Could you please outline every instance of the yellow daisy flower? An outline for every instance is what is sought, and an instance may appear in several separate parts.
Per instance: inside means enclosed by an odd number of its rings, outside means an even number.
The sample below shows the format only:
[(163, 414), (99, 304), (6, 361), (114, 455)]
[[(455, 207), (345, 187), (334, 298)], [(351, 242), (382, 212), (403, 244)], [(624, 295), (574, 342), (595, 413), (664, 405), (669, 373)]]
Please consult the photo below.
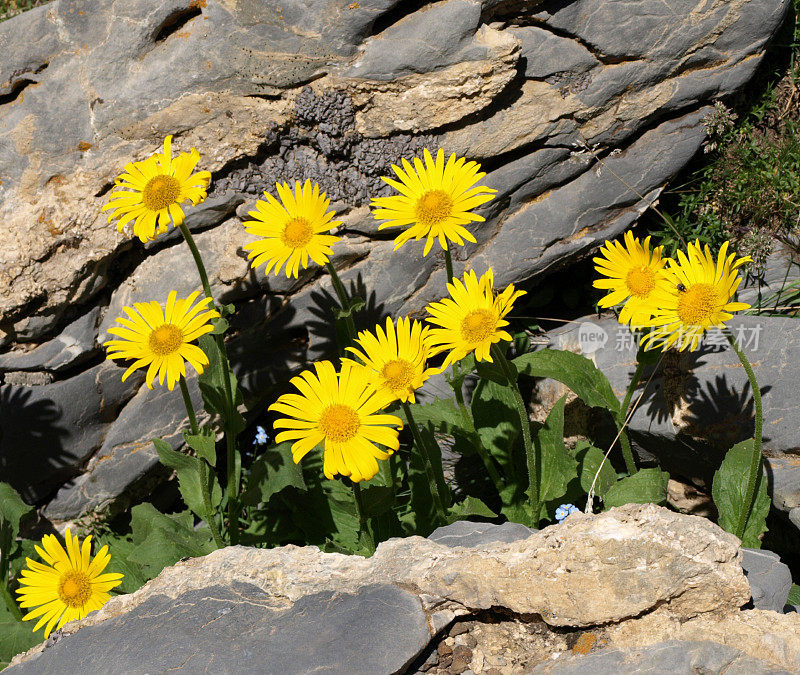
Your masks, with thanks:
[(479, 280), (472, 269), (465, 273), (463, 280), (457, 279), (447, 286), (451, 297), (428, 305), (427, 310), (431, 316), (427, 321), (439, 327), (431, 330), (431, 345), (437, 347), (436, 352), (450, 350), (441, 368), (463, 358), (474, 351), (476, 360), (493, 362), (490, 353), (491, 345), (502, 340), (511, 341), (511, 336), (501, 328), (509, 324), (503, 319), (512, 308), (513, 302), (526, 292), (515, 290), (513, 284), (495, 298), (493, 292), (493, 273), (490, 268)]
[(186, 375), (185, 364), (187, 360), (200, 375), (209, 361), (205, 353), (197, 346), (189, 343), (214, 330), (210, 320), (221, 316), (216, 310), (207, 308), (212, 299), (205, 297), (192, 306), (199, 293), (195, 292), (185, 299), (176, 299), (177, 292), (170, 291), (164, 312), (158, 302), (134, 303), (135, 310), (129, 307), (122, 308), (128, 317), (116, 319), (122, 326), (109, 328), (107, 332), (123, 339), (105, 341), (104, 346), (108, 348), (108, 359), (136, 359), (121, 377), (123, 381), (137, 368), (148, 366), (146, 381), (151, 390), (156, 374), (162, 386), (166, 375), (169, 390), (173, 389), (176, 382)]
[(695, 350), (706, 331), (713, 327), (724, 327), (724, 322), (732, 318), (732, 312), (748, 309), (750, 304), (731, 301), (741, 281), (737, 269), (752, 259), (748, 256), (736, 259), (736, 253), (727, 254), (729, 242), (725, 242), (720, 249), (716, 262), (707, 244), (702, 250), (699, 240), (689, 244), (687, 256), (683, 251), (678, 252), (678, 263), (671, 259), (667, 276), (657, 287), (652, 297), (652, 318), (642, 323), (642, 327), (653, 327), (652, 331), (642, 339), (647, 349), (655, 346), (670, 347), (674, 345), (682, 351), (686, 349)]
[(385, 333), (381, 326), (376, 326), (374, 334), (367, 331), (360, 332), (355, 342), (362, 348), (347, 347), (347, 351), (352, 351), (377, 378), (377, 387), (390, 392), (393, 398), (406, 402), (415, 403), (415, 392), (431, 375), (437, 373), (438, 369), (426, 367), (426, 361), (431, 352), (429, 345), (430, 328), (415, 320), (405, 317), (398, 319), (396, 328), (391, 318), (387, 318)]
[(651, 301), (659, 280), (665, 277), (664, 268), (668, 259), (661, 257), (663, 247), (659, 246), (650, 251), (649, 236), (642, 243), (628, 230), (624, 236), (625, 246), (617, 241), (607, 241), (600, 251), (603, 257), (594, 257), (596, 271), (608, 278), (595, 279), (593, 287), (610, 291), (597, 303), (602, 308), (612, 307), (626, 300), (619, 317), (620, 323), (628, 323), (634, 320), (638, 322), (645, 321), (650, 318)]
[(267, 201), (259, 200), (256, 204), (256, 210), (248, 213), (256, 220), (243, 222), (248, 233), (262, 237), (262, 239), (246, 244), (243, 249), (251, 251), (247, 259), (256, 258), (252, 263), (253, 269), (266, 262), (265, 274), (269, 274), (274, 265), (274, 274), (278, 275), (282, 266), (286, 262), (286, 275), (297, 278), (300, 265), (307, 269), (309, 258), (319, 265), (325, 265), (332, 252), (331, 246), (339, 241), (340, 237), (324, 234), (342, 223), (331, 219), (336, 213), (327, 210), (331, 201), (324, 192), (320, 194), (319, 185), (306, 180), (302, 188), (299, 181), (295, 182), (294, 195), (288, 184), (276, 184), (280, 202), (269, 193), (264, 192)]
[(44, 535), (40, 546), (36, 545), (35, 549), (45, 564), (27, 558), (27, 568), (22, 570), (17, 592), (21, 608), (35, 608), (23, 617), (24, 622), (39, 618), (33, 629), (34, 633), (45, 624), (44, 638), (48, 637), (53, 629), (59, 629), (70, 621), (84, 618), (89, 612), (101, 608), (110, 598), (109, 591), (119, 585), (124, 575), (117, 573), (102, 573), (111, 559), (107, 546), (103, 546), (92, 560), (91, 553), (91, 536), (87, 536), (81, 547), (78, 536), (73, 537), (68, 527), (65, 535), (66, 551), (54, 534)]
[(448, 249), (448, 240), (463, 246), (465, 240), (475, 243), (476, 239), (464, 226), (470, 222), (485, 221), (484, 217), (474, 214), (471, 210), (493, 199), (497, 190), (483, 186), (473, 185), (487, 174), (480, 172), (480, 165), (473, 161), (466, 163), (465, 158), (457, 158), (453, 152), (445, 164), (443, 149), (439, 149), (435, 161), (426, 148), (424, 154), (425, 165), (419, 158), (414, 158), (414, 167), (406, 160), (402, 159), (403, 169), (391, 165), (400, 182), (387, 177), (381, 179), (400, 192), (400, 195), (372, 198), (371, 205), (378, 208), (373, 212), (374, 219), (387, 221), (378, 228), (410, 226), (395, 239), (395, 251), (411, 238), (418, 240), (427, 237), (423, 255), (427, 255), (437, 238), (443, 250)]
[(133, 220), (133, 233), (143, 242), (154, 239), (159, 234), (166, 232), (171, 221), (177, 227), (184, 222), (184, 213), (180, 205), (186, 201), (196, 205), (205, 200), (211, 175), (208, 171), (193, 172), (200, 158), (198, 151), (193, 147), (189, 153), (183, 152), (173, 160), (171, 153), (171, 134), (165, 138), (163, 153), (157, 153), (145, 160), (126, 164), (124, 173), (114, 181), (118, 188), (111, 192), (109, 203), (102, 207), (103, 211), (114, 209), (108, 218), (108, 222), (118, 218), (117, 229), (121, 232), (126, 224)]
[[(330, 361), (314, 363), (314, 372), (307, 370), (291, 380), (301, 394), (290, 393), (282, 395), (270, 408), (290, 417), (277, 419), (273, 427), (286, 430), (277, 434), (276, 441), (293, 440), (292, 450), (294, 462), (298, 463), (309, 451), (324, 441), (323, 473), (329, 480), (338, 474), (349, 477), (355, 482), (372, 479), (378, 471), (377, 459), (385, 460), (399, 448), (398, 428), (402, 428), (402, 421), (394, 415), (376, 414), (393, 400), (390, 393), (376, 389), (372, 383), (373, 375), (361, 365), (345, 359), (338, 374)], [(386, 450), (379, 449), (375, 443), (385, 446)]]

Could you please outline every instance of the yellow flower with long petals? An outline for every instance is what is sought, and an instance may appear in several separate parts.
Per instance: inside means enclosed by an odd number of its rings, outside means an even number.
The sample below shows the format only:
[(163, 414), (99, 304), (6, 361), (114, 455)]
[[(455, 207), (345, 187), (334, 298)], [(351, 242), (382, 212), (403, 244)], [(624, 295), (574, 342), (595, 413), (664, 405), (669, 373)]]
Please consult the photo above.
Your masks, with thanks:
[(371, 203), (376, 209), (373, 213), (374, 219), (389, 221), (379, 225), (380, 230), (388, 227), (409, 226), (395, 238), (395, 251), (411, 238), (418, 240), (428, 237), (422, 254), (426, 256), (437, 238), (443, 250), (448, 249), (448, 240), (463, 246), (465, 240), (475, 243), (476, 239), (464, 225), (486, 220), (481, 216), (470, 211), (492, 199), (497, 190), (474, 184), (485, 176), (478, 163), (458, 157), (453, 152), (445, 164), (443, 149), (439, 149), (435, 161), (429, 151), (424, 149), (424, 163), (418, 158), (414, 158), (414, 165), (403, 158), (403, 168), (391, 165), (400, 182), (388, 177), (381, 177), (385, 182), (402, 194), (393, 196), (372, 198)]
[(276, 184), (280, 202), (269, 193), (264, 192), (267, 201), (257, 200), (256, 210), (248, 212), (255, 220), (243, 222), (247, 232), (263, 238), (247, 244), (242, 248), (250, 251), (247, 259), (254, 259), (252, 263), (253, 269), (267, 262), (265, 273), (269, 274), (274, 265), (274, 274), (278, 275), (282, 266), (286, 263), (286, 275), (297, 278), (300, 266), (307, 268), (310, 259), (319, 265), (325, 265), (332, 252), (332, 246), (341, 238), (327, 233), (342, 222), (332, 220), (335, 213), (328, 210), (330, 200), (323, 191), (320, 195), (318, 184), (307, 181), (302, 185), (296, 180), (294, 194), (287, 183)]
[(659, 283), (652, 297), (652, 318), (641, 323), (641, 327), (649, 327), (653, 330), (643, 338), (642, 342), (647, 349), (657, 346), (664, 348), (675, 346), (680, 350), (695, 350), (706, 331), (713, 327), (723, 327), (725, 322), (732, 318), (734, 312), (746, 310), (751, 306), (747, 303), (732, 301), (741, 280), (737, 270), (752, 259), (748, 256), (737, 259), (735, 253), (728, 254), (729, 241), (722, 244), (716, 260), (707, 244), (703, 250), (698, 240), (688, 245), (688, 255), (682, 251), (678, 251), (678, 261), (671, 260), (666, 278)]
[[(292, 451), (294, 462), (298, 463), (311, 449), (324, 442), (323, 473), (329, 480), (338, 474), (349, 477), (355, 482), (372, 479), (379, 470), (377, 459), (385, 460), (400, 447), (398, 429), (402, 427), (402, 422), (397, 416), (377, 413), (393, 401), (390, 393), (376, 389), (372, 382), (373, 374), (361, 365), (345, 359), (338, 374), (330, 361), (314, 363), (314, 372), (306, 370), (290, 381), (301, 393), (285, 393), (269, 408), (289, 416), (275, 421), (275, 429), (286, 429), (276, 435), (276, 442), (293, 439)], [(385, 450), (378, 448), (376, 444), (384, 446)]]
[(195, 205), (205, 200), (212, 175), (207, 171), (193, 172), (200, 158), (199, 152), (193, 147), (189, 153), (182, 152), (173, 160), (171, 152), (171, 134), (165, 138), (163, 153), (157, 153), (143, 161), (128, 163), (124, 172), (115, 181), (116, 187), (111, 193), (109, 202), (101, 210), (113, 210), (108, 219), (109, 223), (116, 218), (118, 231), (122, 231), (126, 224), (133, 221), (133, 233), (143, 242), (154, 239), (159, 234), (166, 232), (171, 221), (177, 227), (183, 223), (185, 215), (180, 205), (187, 201)]
[(362, 331), (355, 341), (361, 349), (347, 346), (347, 350), (359, 357), (367, 369), (371, 370), (378, 387), (391, 393), (393, 398), (406, 402), (415, 403), (415, 390), (422, 386), (427, 379), (439, 369), (426, 367), (427, 358), (432, 354), (429, 344), (431, 328), (418, 321), (404, 317), (397, 320), (396, 328), (391, 318), (387, 318), (385, 332), (379, 324), (375, 328), (375, 332)]
[(108, 332), (122, 339), (105, 341), (104, 346), (108, 348), (108, 359), (136, 359), (121, 377), (124, 382), (135, 369), (147, 366), (146, 383), (151, 390), (156, 375), (162, 385), (166, 376), (168, 388), (172, 390), (176, 382), (186, 375), (185, 364), (187, 360), (200, 375), (210, 360), (202, 350), (191, 342), (212, 331), (214, 327), (209, 321), (221, 315), (215, 310), (207, 308), (212, 299), (205, 297), (192, 306), (200, 292), (195, 292), (185, 299), (176, 299), (177, 291), (170, 291), (164, 312), (159, 302), (134, 303), (134, 308), (122, 307), (128, 318), (120, 317), (116, 321), (123, 326), (108, 328)]
[(493, 290), (493, 273), (490, 268), (479, 280), (472, 269), (465, 273), (463, 280), (455, 279), (447, 285), (450, 297), (428, 305), (427, 310), (431, 316), (426, 320), (438, 327), (431, 330), (431, 344), (438, 352), (449, 350), (442, 368), (463, 358), (474, 351), (476, 360), (493, 362), (490, 353), (491, 345), (502, 340), (511, 341), (511, 335), (501, 329), (509, 324), (504, 318), (512, 308), (513, 302), (526, 292), (515, 290), (513, 283), (495, 298)]
[(595, 270), (606, 277), (594, 281), (593, 287), (609, 291), (597, 304), (601, 307), (606, 308), (615, 306), (626, 300), (619, 317), (620, 323), (639, 322), (646, 321), (651, 315), (652, 298), (660, 279), (665, 277), (664, 269), (668, 259), (662, 257), (662, 246), (657, 246), (651, 252), (649, 235), (642, 243), (628, 230), (624, 236), (625, 245), (617, 241), (607, 241), (600, 251), (602, 257), (594, 257)]
[(65, 535), (66, 551), (54, 534), (44, 535), (40, 546), (34, 547), (45, 564), (27, 558), (27, 568), (22, 570), (19, 581), (20, 587), (16, 592), (19, 596), (20, 606), (25, 609), (35, 608), (23, 617), (23, 622), (39, 618), (33, 629), (34, 633), (44, 624), (44, 638), (48, 637), (53, 629), (59, 629), (70, 621), (84, 618), (89, 612), (101, 608), (110, 598), (109, 591), (119, 585), (123, 577), (120, 573), (103, 573), (111, 558), (107, 546), (103, 546), (92, 560), (91, 553), (91, 535), (85, 538), (82, 547), (77, 536), (73, 537), (68, 527)]

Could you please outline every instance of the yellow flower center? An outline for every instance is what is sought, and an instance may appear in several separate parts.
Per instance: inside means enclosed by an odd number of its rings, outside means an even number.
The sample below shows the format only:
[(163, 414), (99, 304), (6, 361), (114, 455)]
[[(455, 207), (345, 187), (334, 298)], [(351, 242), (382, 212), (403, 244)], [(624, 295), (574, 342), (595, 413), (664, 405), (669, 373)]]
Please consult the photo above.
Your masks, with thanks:
[(167, 207), (176, 202), (180, 194), (180, 185), (178, 181), (175, 177), (161, 174), (152, 178), (147, 182), (142, 191), (142, 201), (145, 207), (152, 211), (159, 211)]
[(389, 387), (394, 390), (406, 389), (411, 385), (415, 371), (414, 365), (409, 361), (402, 359), (398, 359), (387, 362), (384, 366), (381, 374), (386, 380)]
[(179, 327), (172, 324), (164, 324), (151, 332), (148, 342), (149, 347), (154, 354), (161, 356), (165, 356), (175, 353), (183, 343), (183, 332)]
[(453, 214), (452, 213), (454, 203), (450, 196), (442, 190), (433, 190), (425, 193), (416, 203), (415, 212), (416, 217), (419, 224), (429, 227), (438, 224)]
[(84, 606), (90, 598), (92, 593), (91, 580), (85, 572), (74, 570), (69, 570), (60, 576), (57, 591), (58, 597), (68, 606), (74, 608), (80, 608)]
[(357, 412), (351, 407), (347, 405), (337, 403), (329, 405), (323, 410), (318, 423), (319, 429), (328, 439), (334, 442), (341, 443), (349, 441), (356, 436), (361, 423)]
[(655, 273), (648, 267), (632, 268), (626, 275), (625, 283), (632, 295), (642, 298), (646, 298), (655, 286)]
[(281, 239), (286, 246), (293, 248), (301, 248), (307, 245), (312, 239), (314, 232), (310, 222), (306, 218), (300, 217), (295, 217), (288, 220), (281, 235)]
[(476, 343), (484, 341), (492, 335), (495, 329), (497, 319), (493, 311), (485, 309), (479, 309), (468, 313), (461, 323), (461, 335), (464, 340), (469, 343)]
[(706, 283), (697, 283), (678, 293), (677, 315), (683, 324), (689, 326), (701, 326), (710, 319), (712, 315), (718, 311), (724, 303), (714, 285)]

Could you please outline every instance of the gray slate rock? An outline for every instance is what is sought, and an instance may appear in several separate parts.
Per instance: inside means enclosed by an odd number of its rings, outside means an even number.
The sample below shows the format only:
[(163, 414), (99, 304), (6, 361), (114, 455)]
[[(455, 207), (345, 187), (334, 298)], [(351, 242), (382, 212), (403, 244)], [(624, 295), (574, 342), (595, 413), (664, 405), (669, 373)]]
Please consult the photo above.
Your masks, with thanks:
[(753, 604), (756, 609), (769, 610), (783, 613), (792, 585), (792, 577), (788, 566), (780, 562), (780, 556), (768, 550), (743, 548), (742, 566), (750, 584)]
[(400, 671), (431, 639), (426, 616), (417, 597), (395, 585), (376, 585), (362, 589), (357, 595), (323, 592), (300, 598), (291, 609), (276, 608), (270, 595), (253, 585), (235, 582), (228, 586), (215, 586), (186, 592), (173, 599), (163, 595), (153, 596), (131, 612), (63, 638), (27, 662), (8, 669), (8, 673), (45, 675), (62, 673), (67, 662), (73, 672), (113, 675), (117, 673), (143, 674), (172, 672), (195, 673), (207, 671), (229, 674), (269, 673), (274, 675), (316, 673), (346, 673), (370, 675)]
[(494, 543), (508, 543), (526, 538), (537, 531), (518, 523), (507, 522), (499, 525), (466, 521), (456, 521), (454, 523), (436, 528), (429, 536), (431, 540), (449, 547), (481, 547)]
[(674, 675), (678, 673), (706, 673), (710, 675), (754, 675), (758, 674), (787, 675), (789, 671), (773, 667), (769, 663), (748, 655), (733, 647), (712, 642), (671, 640), (662, 643), (637, 649), (603, 649), (587, 655), (577, 655), (563, 656), (557, 660), (536, 666), (529, 672), (553, 675), (584, 675), (589, 672), (595, 675), (618, 675), (623, 674)]

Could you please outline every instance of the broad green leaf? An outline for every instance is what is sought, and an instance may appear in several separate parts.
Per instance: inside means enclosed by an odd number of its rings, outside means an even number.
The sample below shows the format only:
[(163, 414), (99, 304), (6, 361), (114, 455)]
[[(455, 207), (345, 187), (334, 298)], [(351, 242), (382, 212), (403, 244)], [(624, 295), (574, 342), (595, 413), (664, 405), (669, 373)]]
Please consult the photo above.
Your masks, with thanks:
[(464, 500), (453, 505), (448, 511), (447, 517), (448, 523), (451, 523), (473, 517), (496, 518), (497, 516), (484, 502), (479, 499), (472, 496), (467, 496)]
[[(728, 532), (736, 534), (736, 528), (741, 516), (750, 507), (746, 502), (746, 492), (750, 465), (754, 450), (754, 439), (748, 439), (735, 445), (729, 450), (714, 477), (712, 487), (712, 496), (719, 513), (719, 525)], [(743, 547), (761, 548), (760, 535), (767, 531), (766, 520), (771, 503), (767, 490), (767, 481), (762, 472), (756, 492), (752, 512), (748, 514), (742, 541)]]
[(124, 575), (122, 582), (115, 590), (121, 593), (132, 593), (153, 577), (146, 574), (142, 564), (129, 560), (129, 556), (137, 547), (130, 535), (122, 536), (106, 536), (97, 539), (95, 550), (104, 545), (108, 545), (111, 558), (108, 565), (104, 571), (110, 573), (120, 573)]
[[(495, 359), (493, 362), (483, 361), (476, 362), (475, 370), (478, 377), (483, 380), (490, 381), (501, 386), (509, 384), (507, 375)], [(509, 362), (513, 369), (515, 364)], [(514, 384), (516, 382), (516, 370), (515, 372)]]
[(210, 333), (212, 335), (223, 334), (229, 327), (229, 323), (225, 318), (219, 317), (211, 321), (213, 329)]
[(361, 492), (364, 511), (366, 517), (371, 518), (379, 516), (390, 509), (394, 501), (394, 497), (392, 488), (388, 486), (377, 486), (363, 488)]
[(652, 503), (662, 505), (666, 503), (669, 474), (657, 468), (646, 468), (639, 471), (618, 481), (610, 487), (603, 498), (605, 510), (631, 503)]
[(564, 443), (564, 411), (567, 397), (565, 395), (554, 405), (542, 427), (538, 430), (533, 439), (534, 444), (539, 447), (539, 456), (541, 460), (539, 494), (539, 501), (541, 508), (539, 519), (547, 517), (547, 502), (561, 498), (566, 493), (569, 483), (577, 476), (577, 462), (569, 453)]
[(292, 441), (286, 441), (267, 449), (265, 453), (259, 456), (253, 461), (247, 481), (247, 487), (241, 498), (244, 505), (254, 506), (259, 503), (268, 503), (272, 496), (290, 486), (302, 491), (306, 490), (302, 468), (293, 461), (291, 451)]
[[(516, 409), (514, 393), (509, 386), (490, 381), (485, 381), (475, 390), (471, 403), (471, 409), (476, 430), (483, 446), (504, 470), (506, 480), (511, 481), (519, 473), (519, 469), (525, 462), (521, 459), (521, 448), (519, 444), (520, 430), (520, 420)], [(515, 457), (515, 449), (520, 456)]]
[[(8, 484), (0, 481), (0, 552), (0, 560), (7, 563), (15, 554), (18, 547), (17, 539), (20, 522), (32, 512), (33, 508), (24, 502), (16, 491)], [(0, 584), (6, 578), (7, 570), (3, 568), (0, 572)]]
[(133, 507), (131, 524), (134, 547), (127, 556), (128, 562), (140, 565), (143, 575), (150, 579), (158, 575), (164, 567), (174, 564), (184, 557), (197, 557), (205, 555), (216, 549), (212, 537), (207, 529), (196, 530), (187, 524), (192, 522), (191, 516), (180, 518), (173, 518), (161, 513), (151, 503), (144, 503)]
[[(214, 517), (214, 510), (222, 501), (222, 491), (216, 478), (215, 473), (206, 466), (204, 470), (201, 465), (205, 460), (178, 452), (172, 449), (170, 445), (161, 439), (153, 439), (161, 463), (177, 472), (179, 490), (187, 506), (202, 519), (207, 520)], [(210, 495), (211, 508), (212, 512), (208, 513), (203, 500), (202, 481), (203, 474), (205, 474)]]
[(574, 455), (579, 464), (580, 485), (584, 492), (588, 495), (594, 481), (595, 494), (602, 498), (617, 480), (616, 472), (601, 450), (585, 442), (581, 442), (576, 449)]
[[(450, 399), (437, 399), (428, 403), (419, 403), (410, 405), (413, 417), (417, 424), (423, 429), (432, 424), (435, 429), (444, 433), (451, 433), (458, 428), (462, 421), (462, 415), (455, 402)], [(408, 421), (402, 407), (395, 412), (407, 425)]]
[[(0, 670), (6, 667), (13, 657), (40, 643), (44, 640), (44, 628), (39, 629), (35, 634), (33, 630), (36, 621), (30, 621), (23, 623), (18, 621), (0, 598)], [(23, 614), (30, 610), (22, 610)]]
[(197, 435), (193, 435), (186, 430), (183, 431), (183, 437), (188, 446), (197, 452), (197, 456), (207, 461), (210, 466), (214, 467), (216, 464), (216, 458), (215, 435), (212, 429), (203, 426)]
[(198, 383), (204, 402), (206, 410), (211, 414), (218, 413), (225, 421), (224, 426), (229, 433), (237, 434), (246, 428), (245, 421), (237, 407), (242, 403), (242, 393), (238, 386), (238, 381), (234, 373), (230, 371), (230, 386), (234, 400), (232, 409), (228, 403), (225, 391), (225, 379), (223, 361), (217, 342), (212, 336), (208, 334), (200, 337), (198, 341), (199, 345), (209, 359), (209, 363), (198, 377)]
[(792, 584), (787, 600), (787, 604), (796, 605), (800, 605), (800, 585)]
[(529, 353), (513, 359), (513, 363), (521, 374), (539, 378), (544, 377), (551, 378), (564, 384), (588, 405), (592, 407), (603, 407), (611, 411), (616, 416), (619, 412), (620, 405), (606, 376), (586, 357), (571, 352), (551, 349), (545, 349)]

